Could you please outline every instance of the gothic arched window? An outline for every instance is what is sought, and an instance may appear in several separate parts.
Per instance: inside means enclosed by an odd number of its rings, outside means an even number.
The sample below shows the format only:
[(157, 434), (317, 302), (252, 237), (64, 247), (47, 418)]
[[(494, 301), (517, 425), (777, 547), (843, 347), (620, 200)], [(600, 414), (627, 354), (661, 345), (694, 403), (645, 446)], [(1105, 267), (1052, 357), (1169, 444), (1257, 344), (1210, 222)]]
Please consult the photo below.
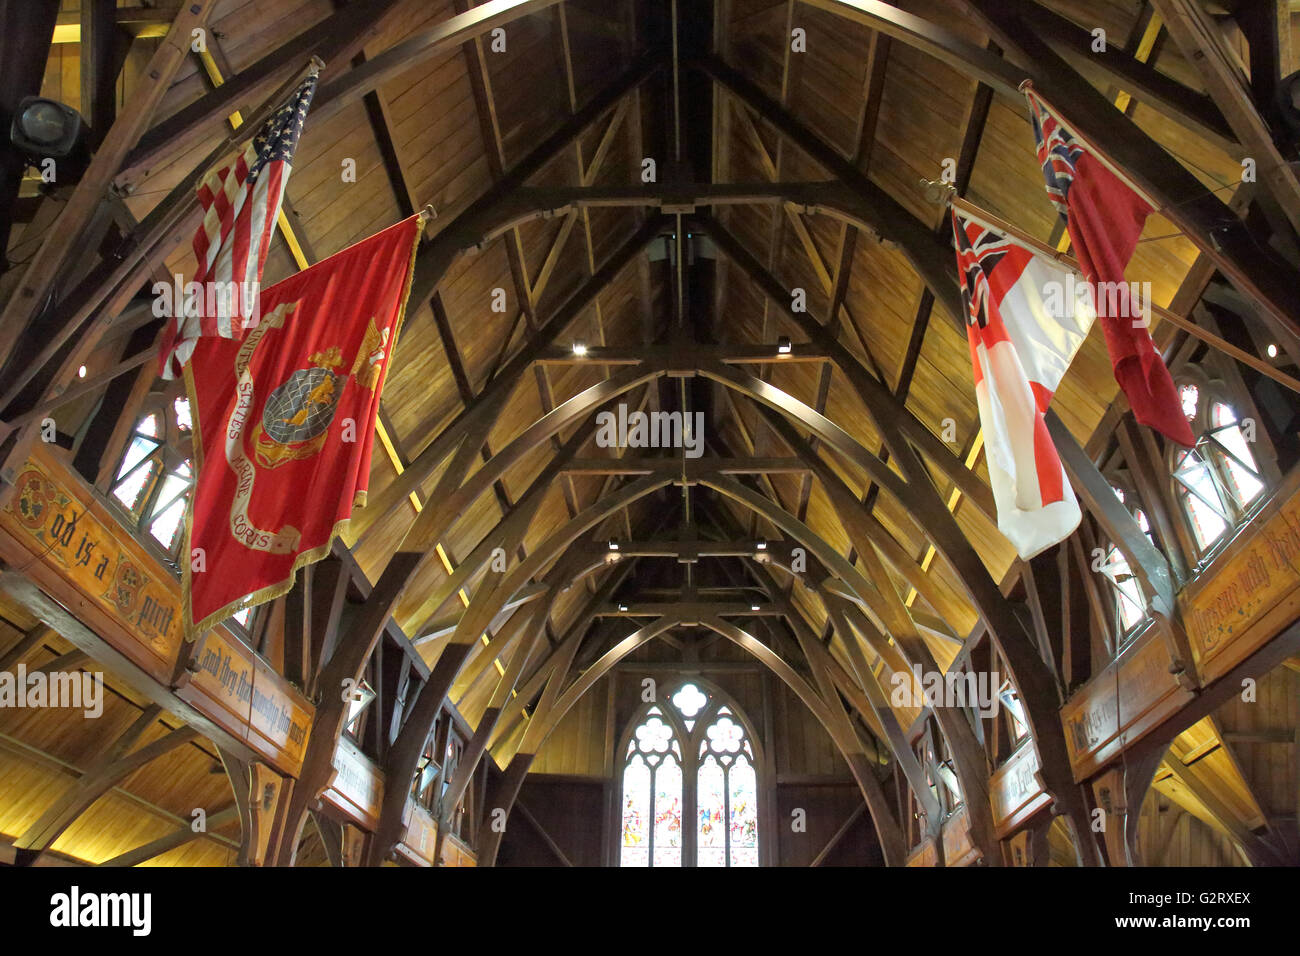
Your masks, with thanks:
[[(148, 536), (179, 563), (185, 535), (184, 518), (195, 481), (191, 456), (193, 423), (188, 399), (157, 394), (151, 396), (126, 442), (126, 447), (108, 486), (109, 497), (127, 513), (139, 534)], [(254, 609), (245, 607), (231, 618), (246, 630), (249, 626)]]
[(185, 398), (176, 398), (170, 405), (161, 400), (148, 406), (133, 429), (109, 487), (109, 494), (134, 520), (139, 531), (147, 534), (172, 556), (178, 555), (184, 536), (184, 515), (193, 484), (193, 468), (189, 453), (192, 424), (188, 402)]
[[(1121, 638), (1132, 633), (1137, 626), (1146, 619), (1146, 597), (1126, 558), (1117, 546), (1111, 545), (1106, 554), (1101, 570), (1112, 588), (1115, 613), (1115, 632)], [(1112, 486), (1115, 495), (1130, 512), (1141, 529), (1154, 546), (1156, 545), (1146, 514), (1122, 487)]]
[(626, 739), (622, 777), (620, 866), (665, 866), (758, 867), (758, 773), (756, 752), (746, 723), (734, 706), (715, 693), (688, 681), (669, 696), (669, 705), (654, 704), (641, 711)]
[(1210, 383), (1191, 380), (1180, 382), (1179, 391), (1183, 409), (1198, 439), (1194, 449), (1174, 449), (1173, 472), (1176, 495), (1192, 531), (1198, 548), (1203, 554), (1221, 540), (1229, 529), (1236, 526), (1265, 489), (1264, 476), (1251, 448), (1256, 423), (1251, 419), (1242, 419), (1229, 401)]

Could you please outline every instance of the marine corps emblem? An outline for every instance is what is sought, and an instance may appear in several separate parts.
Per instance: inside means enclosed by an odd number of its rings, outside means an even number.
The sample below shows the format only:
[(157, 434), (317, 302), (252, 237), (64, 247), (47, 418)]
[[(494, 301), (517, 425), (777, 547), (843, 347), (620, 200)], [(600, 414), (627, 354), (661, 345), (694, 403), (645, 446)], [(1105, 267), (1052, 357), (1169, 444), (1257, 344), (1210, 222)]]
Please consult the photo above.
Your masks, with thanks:
[(268, 396), (262, 416), (252, 435), (254, 451), (260, 464), (269, 469), (291, 461), (303, 459), (318, 453), (324, 443), (328, 427), (332, 422), (347, 376), (336, 374), (335, 369), (343, 363), (341, 350), (336, 345), (323, 352), (312, 354), (309, 368), (297, 370)]

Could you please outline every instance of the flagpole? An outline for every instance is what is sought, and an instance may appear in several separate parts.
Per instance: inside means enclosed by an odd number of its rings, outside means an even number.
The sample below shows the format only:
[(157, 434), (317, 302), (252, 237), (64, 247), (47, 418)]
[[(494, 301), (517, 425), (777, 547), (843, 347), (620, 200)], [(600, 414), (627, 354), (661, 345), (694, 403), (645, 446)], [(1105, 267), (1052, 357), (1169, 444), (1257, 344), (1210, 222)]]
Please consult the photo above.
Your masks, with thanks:
[[(1082, 270), (1075, 258), (1037, 239), (1005, 220), (958, 196), (949, 184), (922, 180), (922, 184), (927, 187), (927, 198), (958, 210), (973, 221), (1007, 235), (1029, 251), (1082, 275)], [(1152, 302), (1150, 308), (1153, 313), (1208, 345), (1280, 384), (1294, 392), (1300, 393), (1300, 381), (1288, 375), (1261, 359), (1239, 348), (1172, 311)]]

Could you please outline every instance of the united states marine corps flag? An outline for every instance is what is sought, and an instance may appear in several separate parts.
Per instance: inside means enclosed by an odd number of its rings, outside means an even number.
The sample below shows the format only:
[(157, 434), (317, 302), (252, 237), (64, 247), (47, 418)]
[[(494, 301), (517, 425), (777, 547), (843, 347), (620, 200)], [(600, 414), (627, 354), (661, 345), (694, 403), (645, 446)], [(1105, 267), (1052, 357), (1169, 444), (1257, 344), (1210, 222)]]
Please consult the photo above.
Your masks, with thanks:
[(189, 547), (183, 578), (186, 634), (194, 637), (244, 607), (270, 600), (291, 589), (297, 569), (323, 558), (357, 506), (363, 505), (368, 482), (374, 425), (385, 375), (402, 322), (422, 216), (417, 214), (261, 292), (260, 321), (236, 340), (202, 336), (184, 373), (193, 413), (198, 478), (187, 519)]

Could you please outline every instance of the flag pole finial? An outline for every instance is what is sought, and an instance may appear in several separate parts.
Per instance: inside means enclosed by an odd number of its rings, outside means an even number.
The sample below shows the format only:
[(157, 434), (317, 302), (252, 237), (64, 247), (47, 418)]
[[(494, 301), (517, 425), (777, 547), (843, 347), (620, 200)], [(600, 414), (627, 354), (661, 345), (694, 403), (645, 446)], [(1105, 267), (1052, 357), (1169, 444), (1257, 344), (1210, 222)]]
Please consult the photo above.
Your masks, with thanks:
[(1031, 78), (1025, 78), (1018, 86), (1018, 90), (1023, 93), (1035, 89)]
[(419, 212), (420, 221), (421, 225), (431, 220), (436, 218), (437, 214), (436, 210), (432, 204), (426, 204)]
[(313, 55), (310, 60), (308, 69), (309, 75), (316, 76), (325, 68), (326, 64), (324, 60), (317, 55)]
[(928, 202), (947, 206), (951, 206), (953, 200), (956, 196), (957, 191), (954, 185), (941, 180), (929, 180), (922, 178), (918, 181), (925, 189), (925, 197)]

